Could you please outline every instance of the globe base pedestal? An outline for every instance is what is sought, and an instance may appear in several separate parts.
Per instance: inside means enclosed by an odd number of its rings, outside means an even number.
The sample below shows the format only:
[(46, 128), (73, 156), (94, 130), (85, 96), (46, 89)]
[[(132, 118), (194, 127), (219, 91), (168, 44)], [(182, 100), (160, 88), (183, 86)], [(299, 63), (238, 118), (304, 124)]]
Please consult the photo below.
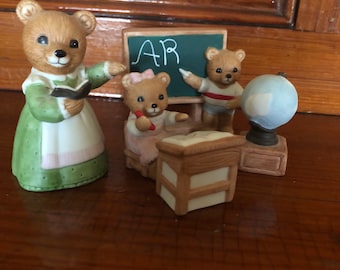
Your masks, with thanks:
[(247, 140), (246, 144), (241, 147), (241, 159), (239, 167), (239, 170), (254, 173), (277, 176), (284, 176), (286, 169), (288, 152), (286, 139), (282, 136), (276, 135), (277, 139), (277, 143), (275, 145), (269, 146), (258, 145)]
[(266, 129), (254, 122), (250, 121), (249, 123), (251, 127), (250, 131), (247, 133), (246, 138), (249, 141), (255, 144), (266, 146), (273, 146), (277, 144), (278, 143), (278, 139), (276, 131), (276, 129)]

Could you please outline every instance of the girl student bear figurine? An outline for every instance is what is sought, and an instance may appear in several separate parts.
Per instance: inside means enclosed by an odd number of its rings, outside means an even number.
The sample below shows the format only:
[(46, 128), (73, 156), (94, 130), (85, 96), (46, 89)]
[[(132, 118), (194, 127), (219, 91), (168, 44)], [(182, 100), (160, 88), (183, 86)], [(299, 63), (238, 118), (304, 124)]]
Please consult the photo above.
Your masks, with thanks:
[(160, 72), (156, 76), (150, 68), (142, 73), (134, 72), (125, 75), (122, 79), (122, 84), (124, 88), (124, 103), (129, 108), (130, 112), (125, 128), (125, 137), (126, 149), (138, 156), (140, 166), (147, 166), (156, 160), (158, 154), (158, 150), (156, 146), (157, 142), (166, 137), (173, 135), (177, 133), (188, 132), (181, 129), (168, 130), (167, 127), (176, 123), (185, 121), (190, 117), (185, 113), (166, 110), (168, 103), (167, 87), (170, 82), (170, 76), (164, 72)]
[(96, 24), (96, 19), (92, 13), (85, 11), (79, 11), (71, 15), (58, 11), (45, 11), (35, 0), (21, 0), (17, 6), (16, 11), (19, 18), (24, 25), (23, 36), (23, 46), (25, 55), (32, 66), (31, 72), (22, 85), (26, 100), (18, 123), (14, 141), (12, 164), (12, 171), (23, 188), (30, 191), (48, 191), (76, 187), (98, 179), (107, 172), (107, 160), (102, 132), (93, 110), (85, 99), (90, 90), (100, 86), (116, 75), (124, 71), (126, 67), (119, 63), (105, 61), (87, 69), (82, 63), (86, 49), (86, 36), (94, 31)]
[(232, 120), (236, 108), (240, 107), (240, 102), (243, 89), (241, 85), (237, 81), (241, 74), (241, 64), (246, 55), (244, 51), (240, 49), (236, 51), (233, 51), (226, 49), (219, 50), (209, 46), (205, 52), (205, 56), (207, 60), (206, 68), (207, 78), (202, 78), (192, 73), (192, 72), (181, 69), (179, 70), (185, 82), (202, 94), (204, 102), (203, 111), (203, 123), (206, 129), (224, 131), (233, 133)]

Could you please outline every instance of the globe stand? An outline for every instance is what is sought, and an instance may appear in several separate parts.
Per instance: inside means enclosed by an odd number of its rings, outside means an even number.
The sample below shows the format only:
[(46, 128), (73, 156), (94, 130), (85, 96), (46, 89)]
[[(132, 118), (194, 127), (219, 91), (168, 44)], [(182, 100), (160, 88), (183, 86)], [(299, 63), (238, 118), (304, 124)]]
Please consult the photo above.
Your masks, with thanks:
[(266, 146), (270, 146), (275, 145), (278, 143), (278, 139), (276, 131), (276, 129), (266, 129), (262, 127), (254, 122), (250, 121), (249, 123), (251, 127), (250, 131), (247, 133), (246, 138), (249, 141), (255, 144)]
[(267, 130), (250, 121), (251, 127), (250, 131), (246, 135), (247, 142), (241, 147), (241, 158), (239, 168), (240, 171), (244, 171), (254, 173), (277, 176), (281, 176), (285, 174), (286, 169), (288, 152), (286, 138), (276, 134), (276, 130)]
[(241, 108), (250, 122), (251, 129), (246, 135), (247, 142), (241, 151), (241, 162), (239, 169), (245, 171), (273, 175), (284, 175), (287, 163), (287, 144), (285, 138), (276, 134), (276, 129), (289, 121), (294, 115), (298, 107), (298, 97), (295, 87), (287, 80), (284, 72), (280, 72), (279, 75), (272, 75), (268, 74), (259, 76), (250, 81), (243, 91), (241, 101)]

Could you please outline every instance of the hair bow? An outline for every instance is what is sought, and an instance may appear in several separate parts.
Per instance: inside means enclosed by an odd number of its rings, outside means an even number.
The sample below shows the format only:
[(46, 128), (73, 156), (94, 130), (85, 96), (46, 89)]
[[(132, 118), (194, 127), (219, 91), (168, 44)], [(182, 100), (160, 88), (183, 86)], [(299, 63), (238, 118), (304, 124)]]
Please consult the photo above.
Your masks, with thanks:
[(153, 71), (152, 69), (148, 69), (141, 73), (137, 72), (134, 72), (130, 73), (130, 77), (129, 75), (132, 84), (138, 83), (139, 82), (145, 79), (150, 79), (154, 77), (155, 76)]

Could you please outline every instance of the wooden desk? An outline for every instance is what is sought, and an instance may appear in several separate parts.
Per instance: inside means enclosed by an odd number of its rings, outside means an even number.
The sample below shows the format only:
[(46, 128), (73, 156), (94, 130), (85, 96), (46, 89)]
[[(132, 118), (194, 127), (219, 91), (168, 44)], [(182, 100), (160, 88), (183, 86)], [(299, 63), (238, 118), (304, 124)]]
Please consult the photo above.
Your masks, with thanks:
[[(239, 172), (235, 196), (233, 202), (191, 212), (179, 219), (155, 192), (155, 183), (141, 176), (135, 171), (126, 169), (123, 151), (123, 123), (129, 113), (122, 102), (104, 99), (90, 99), (105, 133), (110, 160), (109, 172), (107, 176), (89, 185), (74, 189), (47, 193), (33, 193), (22, 190), (11, 173), (11, 152), (16, 123), (24, 101), (23, 93), (2, 91), (0, 95), (2, 101), (0, 153), (0, 269), (32, 270), (51, 269), (103, 270), (142, 269), (293, 269), (340, 269), (340, 117), (300, 114), (296, 115), (290, 123), (279, 129), (279, 134), (286, 137), (289, 151), (286, 176), (278, 177)], [(236, 131), (246, 130), (249, 125), (239, 110), (236, 115), (235, 126)]]

